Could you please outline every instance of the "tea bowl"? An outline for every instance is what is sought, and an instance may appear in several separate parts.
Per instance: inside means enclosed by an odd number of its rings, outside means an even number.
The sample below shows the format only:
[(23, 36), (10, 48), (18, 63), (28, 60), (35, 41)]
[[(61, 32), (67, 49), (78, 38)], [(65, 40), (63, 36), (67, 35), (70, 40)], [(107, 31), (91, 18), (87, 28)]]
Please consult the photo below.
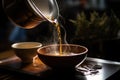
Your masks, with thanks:
[(44, 46), (37, 49), (37, 53), (39, 58), (42, 62), (48, 66), (53, 69), (60, 69), (58, 70), (63, 69), (69, 70), (70, 69), (75, 69), (75, 67), (77, 64), (81, 64), (86, 59), (87, 55), (88, 49), (84, 46), (73, 44), (61, 44), (62, 52), (63, 53), (58, 52), (60, 51), (60, 45), (58, 44), (52, 44), (50, 45)]
[(33, 62), (33, 57), (37, 55), (37, 49), (41, 47), (43, 45), (41, 43), (37, 42), (16, 42), (18, 43), (13, 43), (11, 46), (16, 56), (20, 58), (22, 62), (22, 63), (29, 64)]

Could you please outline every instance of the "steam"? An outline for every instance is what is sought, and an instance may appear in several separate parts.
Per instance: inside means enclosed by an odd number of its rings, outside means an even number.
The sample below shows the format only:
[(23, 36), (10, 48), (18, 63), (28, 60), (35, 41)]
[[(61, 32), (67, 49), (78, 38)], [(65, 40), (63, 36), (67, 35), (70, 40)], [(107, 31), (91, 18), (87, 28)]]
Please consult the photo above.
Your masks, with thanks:
[(64, 34), (62, 39), (63, 43), (64, 44), (68, 44), (67, 40), (66, 36), (67, 38), (67, 34), (65, 29), (62, 24), (61, 26), (60, 24), (62, 31), (63, 29)]
[[(67, 41), (67, 35), (65, 27), (64, 27), (60, 21), (56, 19), (57, 20), (53, 20), (52, 23), (51, 21), (49, 25), (50, 33), (49, 35), (51, 35), (47, 37), (45, 41), (45, 45), (49, 45), (53, 46), (47, 50), (48, 52), (53, 53), (53, 52), (57, 54), (60, 53), (61, 54), (62, 53), (66, 53), (67, 50), (68, 52), (70, 48), (66, 47), (65, 46), (63, 50), (62, 48), (62, 44), (69, 45)], [(53, 45), (54, 43), (54, 46), (51, 45)]]
[[(56, 27), (55, 28), (53, 35), (54, 43), (55, 46), (59, 46), (59, 47), (52, 47), (54, 48), (50, 50), (54, 51), (56, 55), (59, 53), (60, 49), (60, 46), (62, 49), (63, 47), (61, 47), (63, 43), (64, 44), (65, 44), (69, 46), (69, 45), (67, 41), (67, 36), (66, 29), (64, 27), (61, 23), (61, 22), (58, 21), (59, 26), (60, 30), (60, 34), (58, 34), (58, 31)], [(65, 54), (67, 50), (68, 51), (71, 49), (67, 47), (64, 47), (64, 50), (63, 48), (62, 51), (62, 55), (64, 52)], [(61, 41), (62, 40), (60, 45), (59, 37), (61, 37)], [(59, 36), (60, 35), (62, 36)], [(58, 50), (58, 48), (59, 48), (59, 49)], [(60, 54), (61, 54), (61, 53), (60, 52)], [(69, 49), (69, 50), (68, 50), (68, 49)]]
[[(51, 25), (52, 24), (49, 25), (52, 30), (52, 35), (50, 39), (49, 40), (50, 44), (59, 44), (58, 33), (56, 28), (53, 24)], [(68, 44), (67, 40), (66, 37), (67, 39), (67, 34), (65, 29), (63, 25), (59, 22), (58, 22), (60, 26), (59, 25), (60, 28), (62, 41), (62, 44)]]

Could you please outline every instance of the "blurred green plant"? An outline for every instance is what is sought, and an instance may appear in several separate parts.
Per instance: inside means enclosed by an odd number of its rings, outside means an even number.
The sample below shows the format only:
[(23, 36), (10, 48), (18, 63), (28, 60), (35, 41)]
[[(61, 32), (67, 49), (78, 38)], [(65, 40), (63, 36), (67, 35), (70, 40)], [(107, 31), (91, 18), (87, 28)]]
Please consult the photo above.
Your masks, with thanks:
[(98, 40), (105, 39), (111, 39), (116, 38), (118, 37), (118, 33), (120, 30), (120, 20), (115, 14), (112, 10), (111, 15), (108, 16), (106, 13), (104, 13), (101, 15), (97, 12), (95, 11), (93, 12), (91, 12), (90, 15), (89, 20), (86, 14), (83, 12), (77, 14), (79, 15), (77, 15), (75, 20), (71, 19), (70, 20), (76, 28), (75, 34), (76, 38), (84, 40), (97, 39), (97, 40), (100, 39)]

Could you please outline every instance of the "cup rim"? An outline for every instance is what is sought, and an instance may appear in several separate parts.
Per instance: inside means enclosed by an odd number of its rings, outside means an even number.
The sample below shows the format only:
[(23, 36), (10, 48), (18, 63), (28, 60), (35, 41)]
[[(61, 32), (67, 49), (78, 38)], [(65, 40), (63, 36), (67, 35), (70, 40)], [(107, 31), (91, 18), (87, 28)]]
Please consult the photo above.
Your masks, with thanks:
[[(10, 46), (14, 49), (27, 49), (38, 48), (42, 46), (42, 43), (38, 42), (15, 42), (17, 43), (14, 43)], [(26, 47), (22, 48), (24, 47), (16, 47), (19, 45), (27, 44), (31, 44), (32, 43), (33, 44), (33, 48), (32, 46)]]
[[(81, 54), (69, 55), (70, 56), (75, 56), (85, 54), (88, 52), (88, 48), (84, 46), (75, 44), (61, 44), (64, 45), (77, 46), (81, 47), (85, 49), (86, 50), (80, 53)], [(42, 54), (38, 51), (41, 51), (39, 50), (49, 46), (54, 46), (55, 45), (56, 46), (60, 44), (51, 44), (49, 45), (48, 45), (38, 48), (37, 51), (38, 54), (48, 56), (53, 56), (51, 55)], [(61, 56), (55, 56), (58, 57), (63, 57), (67, 55), (63, 55)]]

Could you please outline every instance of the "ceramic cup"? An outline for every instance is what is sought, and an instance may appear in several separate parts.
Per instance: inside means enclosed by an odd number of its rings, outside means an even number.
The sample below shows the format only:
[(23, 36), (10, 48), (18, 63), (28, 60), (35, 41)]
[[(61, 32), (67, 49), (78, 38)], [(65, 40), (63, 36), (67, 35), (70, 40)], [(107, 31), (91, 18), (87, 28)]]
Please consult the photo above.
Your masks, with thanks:
[(37, 49), (41, 47), (43, 45), (41, 43), (37, 42), (20, 42), (12, 44), (11, 48), (12, 47), (14, 51), (14, 52), (18, 58), (19, 57), (22, 61), (24, 63), (32, 63), (33, 61), (33, 57), (36, 56), (37, 52)]
[(80, 64), (86, 59), (88, 50), (85, 46), (78, 45), (72, 44), (61, 44), (62, 46), (62, 54), (59, 54), (60, 45), (52, 44), (54, 45), (49, 45), (41, 47), (37, 50), (38, 58), (39, 56), (40, 60), (48, 66), (52, 68), (52, 69), (56, 69), (58, 70), (63, 69), (61, 70), (65, 69), (63, 70), (75, 69), (75, 67), (78, 63)]

